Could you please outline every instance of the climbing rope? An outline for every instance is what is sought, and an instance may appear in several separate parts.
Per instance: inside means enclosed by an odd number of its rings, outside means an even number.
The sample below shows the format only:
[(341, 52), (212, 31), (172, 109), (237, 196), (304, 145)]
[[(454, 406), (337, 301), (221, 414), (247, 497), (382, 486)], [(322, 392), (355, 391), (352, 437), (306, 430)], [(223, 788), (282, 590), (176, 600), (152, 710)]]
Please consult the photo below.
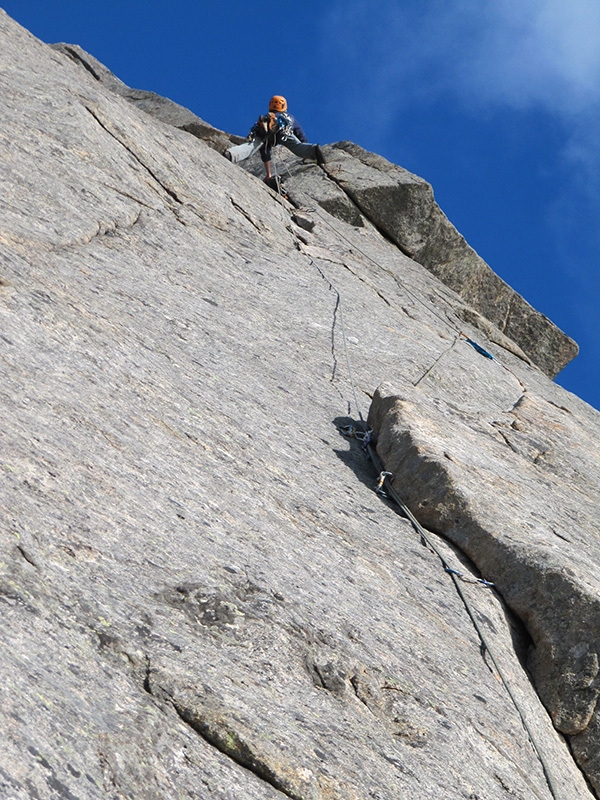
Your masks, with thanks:
[[(464, 333), (454, 324), (421, 298), (418, 294), (414, 293), (401, 278), (389, 269), (385, 268), (371, 256), (350, 240), (343, 231), (333, 225), (328, 214), (316, 206), (304, 210), (308, 213), (316, 213), (324, 224), (337, 236), (344, 240), (351, 251), (357, 251), (362, 255), (378, 269), (388, 273), (393, 279), (415, 303), (419, 304), (454, 333), (456, 337), (451, 346), (442, 352), (432, 365), (413, 385), (417, 386), (435, 367), (447, 353), (453, 349), (458, 340), (463, 340), (469, 344), (481, 355), (495, 362), (501, 367), (508, 372), (522, 385), (521, 381), (507, 366)], [(333, 182), (339, 184), (323, 165), (321, 168)], [(287, 162), (283, 162), (289, 177), (293, 178)]]
[[(413, 302), (419, 303), (430, 313), (437, 317), (445, 326), (449, 326), (449, 320), (443, 317), (423, 300), (420, 296), (415, 293), (396, 275), (390, 270), (384, 267), (378, 262), (374, 258), (348, 239), (344, 233), (333, 225), (325, 214), (320, 208), (314, 207), (312, 211), (316, 212), (319, 217), (330, 230), (345, 241), (351, 251), (356, 250), (375, 266), (391, 275), (391, 276), (404, 290), (407, 295), (412, 298)], [(337, 182), (324, 167), (321, 167), (327, 176), (337, 184)], [(293, 178), (288, 166), (284, 161), (284, 165), (290, 178)]]
[(381, 462), (372, 444), (372, 430), (361, 431), (352, 425), (340, 427), (340, 433), (346, 437), (356, 439), (362, 442), (363, 449), (369, 456), (379, 474), (378, 481), (374, 491), (385, 498), (391, 498), (401, 510), (404, 516), (409, 519), (413, 527), (420, 537), (423, 544), (438, 557), (445, 571), (468, 583), (477, 583), (487, 587), (493, 587), (494, 584), (482, 578), (471, 578), (451, 566), (439, 549), (433, 542), (429, 534), (418, 521), (393, 488), (391, 481), (393, 477), (393, 473), (383, 470)]
[(443, 357), (453, 349), (460, 338), (460, 334), (455, 336), (454, 340), (450, 346), (450, 347), (443, 351), (440, 355), (418, 380), (413, 383), (413, 386), (417, 386), (422, 380), (428, 376), (439, 363)]
[(345, 426), (339, 430), (345, 436), (355, 438), (361, 442), (364, 449), (379, 472), (379, 476), (375, 491), (382, 496), (391, 498), (399, 508), (404, 516), (410, 521), (414, 529), (419, 535), (423, 544), (438, 557), (445, 571), (450, 577), (479, 638), (482, 657), (488, 656), (516, 710), (533, 748), (540, 762), (547, 783), (554, 800), (559, 800), (560, 795), (553, 779), (546, 759), (537, 742), (535, 733), (529, 724), (519, 701), (510, 686), (510, 682), (496, 658), (486, 635), (478, 621), (474, 610), (459, 582), (476, 583), (488, 588), (493, 588), (494, 584), (482, 578), (468, 578), (465, 574), (451, 566), (435, 544), (426, 530), (419, 522), (399, 496), (392, 485), (393, 474), (384, 470), (372, 442), (372, 431), (368, 430), (361, 431), (353, 426)]
[[(332, 327), (332, 342), (331, 347), (334, 360), (334, 364), (331, 381), (335, 380), (337, 362), (335, 354), (335, 324), (339, 312), (340, 328), (342, 338), (344, 355), (351, 389), (357, 414), (361, 422), (364, 424), (364, 419), (358, 401), (356, 387), (354, 379), (349, 356), (347, 338), (345, 329), (342, 298), (341, 294), (322, 268), (311, 255), (305, 254), (308, 259), (310, 264), (316, 268), (322, 278), (336, 295), (336, 302), (334, 310), (334, 323)], [(276, 160), (274, 159), (274, 167), (279, 199), (285, 209), (281, 187), (281, 181), (277, 166)], [(289, 226), (294, 237), (296, 248), (302, 253), (300, 240), (293, 226)]]
[[(341, 435), (361, 441), (363, 450), (367, 453), (379, 475), (374, 491), (384, 498), (390, 498), (398, 507), (403, 515), (409, 520), (415, 531), (419, 534), (422, 544), (437, 556), (444, 570), (450, 577), (476, 632), (480, 642), (480, 651), (485, 662), (487, 656), (501, 681), (522, 722), (523, 727), (540, 762), (548, 786), (554, 800), (559, 800), (560, 794), (556, 786), (546, 759), (538, 745), (536, 735), (529, 723), (518, 699), (511, 688), (510, 682), (496, 657), (482, 626), (478, 622), (474, 608), (464, 592), (460, 582), (478, 584), (483, 587), (493, 589), (495, 584), (483, 578), (471, 577), (451, 566), (439, 548), (434, 543), (430, 534), (419, 522), (397, 493), (392, 484), (393, 474), (384, 470), (373, 443), (371, 429), (362, 430), (352, 425), (339, 428)], [(493, 672), (492, 667), (486, 662), (488, 668)]]
[[(546, 759), (539, 747), (535, 733), (532, 729), (504, 671), (495, 656), (485, 633), (478, 621), (474, 610), (462, 587), (460, 582), (477, 584), (493, 590), (494, 584), (486, 579), (466, 576), (463, 572), (451, 566), (439, 548), (434, 543), (429, 533), (419, 522), (399, 496), (392, 484), (393, 474), (383, 468), (372, 441), (372, 431), (367, 429), (359, 407), (349, 358), (342, 311), (342, 300), (340, 292), (312, 257), (308, 256), (310, 262), (335, 293), (337, 298), (334, 316), (339, 308), (341, 328), (348, 373), (362, 429), (351, 425), (340, 428), (340, 432), (347, 437), (352, 437), (362, 442), (362, 446), (378, 472), (378, 479), (375, 490), (380, 496), (392, 499), (419, 535), (422, 542), (439, 560), (444, 570), (450, 577), (480, 641), (480, 650), (485, 662), (486, 654), (492, 665), (486, 663), (491, 672), (494, 668), (519, 716), (524, 729), (539, 760), (549, 789), (554, 800), (560, 800), (560, 793), (556, 786)], [(497, 362), (493, 355), (461, 331), (454, 327), (455, 338), (450, 347), (444, 351), (414, 385), (418, 385), (459, 341), (464, 340), (484, 357)], [(444, 319), (406, 286), (396, 275), (391, 276), (404, 287), (407, 294), (417, 300), (446, 325), (452, 328), (448, 319)], [(354, 249), (358, 250), (379, 269), (384, 269), (369, 255), (357, 248), (339, 231), (317, 211), (325, 223)], [(281, 186), (281, 179), (277, 181), (279, 200), (284, 208)], [(300, 242), (295, 231), (291, 225), (297, 248), (301, 250)], [(498, 362), (502, 367), (510, 372), (506, 366)]]
[(316, 207), (315, 211), (323, 223), (334, 233), (347, 243), (351, 251), (356, 250), (379, 269), (389, 274), (394, 280), (414, 302), (418, 303), (454, 333), (456, 337), (451, 346), (442, 352), (432, 365), (413, 385), (418, 385), (433, 369), (447, 352), (453, 349), (458, 340), (463, 340), (469, 344), (481, 355), (496, 362), (501, 367), (512, 374), (520, 382), (510, 369), (480, 345), (470, 338), (446, 317), (442, 316), (433, 306), (428, 304), (408, 287), (405, 282), (390, 270), (384, 267), (371, 256), (355, 244), (351, 242), (345, 234), (331, 223), (324, 211)]

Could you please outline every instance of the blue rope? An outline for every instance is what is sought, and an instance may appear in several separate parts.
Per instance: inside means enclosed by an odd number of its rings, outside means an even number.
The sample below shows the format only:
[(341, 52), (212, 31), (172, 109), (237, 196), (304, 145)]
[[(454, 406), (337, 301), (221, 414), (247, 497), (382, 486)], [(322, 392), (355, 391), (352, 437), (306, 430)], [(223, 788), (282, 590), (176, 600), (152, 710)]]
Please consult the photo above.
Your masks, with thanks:
[(475, 350), (483, 356), (492, 360), (496, 360), (495, 357), (481, 346), (468, 337), (465, 336), (465, 341), (471, 345)]

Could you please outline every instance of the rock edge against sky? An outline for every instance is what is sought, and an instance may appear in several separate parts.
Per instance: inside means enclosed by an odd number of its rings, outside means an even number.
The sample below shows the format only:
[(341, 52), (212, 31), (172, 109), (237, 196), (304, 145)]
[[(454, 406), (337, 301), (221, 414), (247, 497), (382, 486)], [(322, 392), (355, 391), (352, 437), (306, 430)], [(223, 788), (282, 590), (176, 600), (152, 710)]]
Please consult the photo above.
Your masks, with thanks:
[[(218, 152), (230, 137), (188, 118), (170, 125), (135, 106), (140, 103), (176, 113), (168, 101), (109, 86), (63, 50), (43, 45), (6, 16), (0, 14), (4, 193), (0, 200), (0, 311), (2, 315), (2, 570), (0, 580), (3, 749), (0, 784), (7, 798), (299, 798), (586, 798), (599, 785), (597, 699), (598, 527), (598, 413), (536, 369), (516, 326), (496, 326), (474, 302), (485, 282), (463, 297), (408, 255), (418, 218), (406, 212), (400, 247), (373, 210), (367, 182), (388, 163), (344, 143), (326, 149), (335, 181), (310, 164), (290, 164), (289, 205)], [(498, 587), (460, 582), (495, 658), (491, 662), (450, 576), (391, 505), (373, 491), (377, 480), (358, 440), (341, 436), (340, 428), (366, 413), (370, 401), (379, 454), (449, 564), (471, 581), (481, 573)], [(387, 183), (397, 195), (403, 179), (427, 195), (419, 180), (390, 164)], [(428, 213), (444, 236), (454, 236), (429, 198)], [(457, 333), (463, 332), (496, 358), (484, 357)]]

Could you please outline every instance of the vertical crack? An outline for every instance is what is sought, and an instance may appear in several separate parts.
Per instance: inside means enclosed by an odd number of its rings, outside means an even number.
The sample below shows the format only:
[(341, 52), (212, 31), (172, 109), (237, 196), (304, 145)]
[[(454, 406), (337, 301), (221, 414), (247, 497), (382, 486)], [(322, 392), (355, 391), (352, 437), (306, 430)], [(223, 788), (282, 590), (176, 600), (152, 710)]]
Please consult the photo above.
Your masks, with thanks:
[(100, 82), (101, 78), (88, 61), (83, 58), (75, 49), (67, 45), (64, 47), (64, 51), (72, 58), (72, 60), (78, 63), (90, 73), (96, 80)]
[(138, 156), (136, 152), (111, 131), (108, 127), (99, 117), (95, 111), (86, 105), (85, 108), (105, 132), (118, 142), (136, 161), (143, 169), (145, 169), (155, 182), (162, 188), (164, 192), (176, 202), (182, 206), (183, 202), (177, 195), (175, 191), (166, 186), (151, 168), (146, 165), (142, 159)]
[[(321, 787), (302, 774), (303, 770), (286, 760), (284, 756), (240, 719), (234, 710), (226, 706), (208, 686), (191, 695), (186, 691), (181, 694), (176, 685), (167, 685), (168, 680), (158, 682), (148, 661), (143, 685), (144, 690), (154, 697), (171, 705), (181, 720), (210, 745), (239, 765), (292, 800), (304, 800), (308, 797), (317, 799), (322, 797)], [(326, 794), (333, 799), (338, 795)]]

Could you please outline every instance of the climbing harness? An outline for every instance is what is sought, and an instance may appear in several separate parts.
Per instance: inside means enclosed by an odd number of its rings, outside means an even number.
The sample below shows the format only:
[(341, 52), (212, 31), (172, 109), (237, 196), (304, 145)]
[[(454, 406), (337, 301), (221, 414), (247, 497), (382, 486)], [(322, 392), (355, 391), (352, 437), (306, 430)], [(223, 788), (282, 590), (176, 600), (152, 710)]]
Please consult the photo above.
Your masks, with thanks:
[(267, 114), (259, 116), (258, 120), (252, 128), (250, 134), (258, 137), (263, 140), (267, 139), (270, 135), (285, 132), (291, 129), (292, 122), (290, 116), (284, 113), (275, 113), (271, 111)]

